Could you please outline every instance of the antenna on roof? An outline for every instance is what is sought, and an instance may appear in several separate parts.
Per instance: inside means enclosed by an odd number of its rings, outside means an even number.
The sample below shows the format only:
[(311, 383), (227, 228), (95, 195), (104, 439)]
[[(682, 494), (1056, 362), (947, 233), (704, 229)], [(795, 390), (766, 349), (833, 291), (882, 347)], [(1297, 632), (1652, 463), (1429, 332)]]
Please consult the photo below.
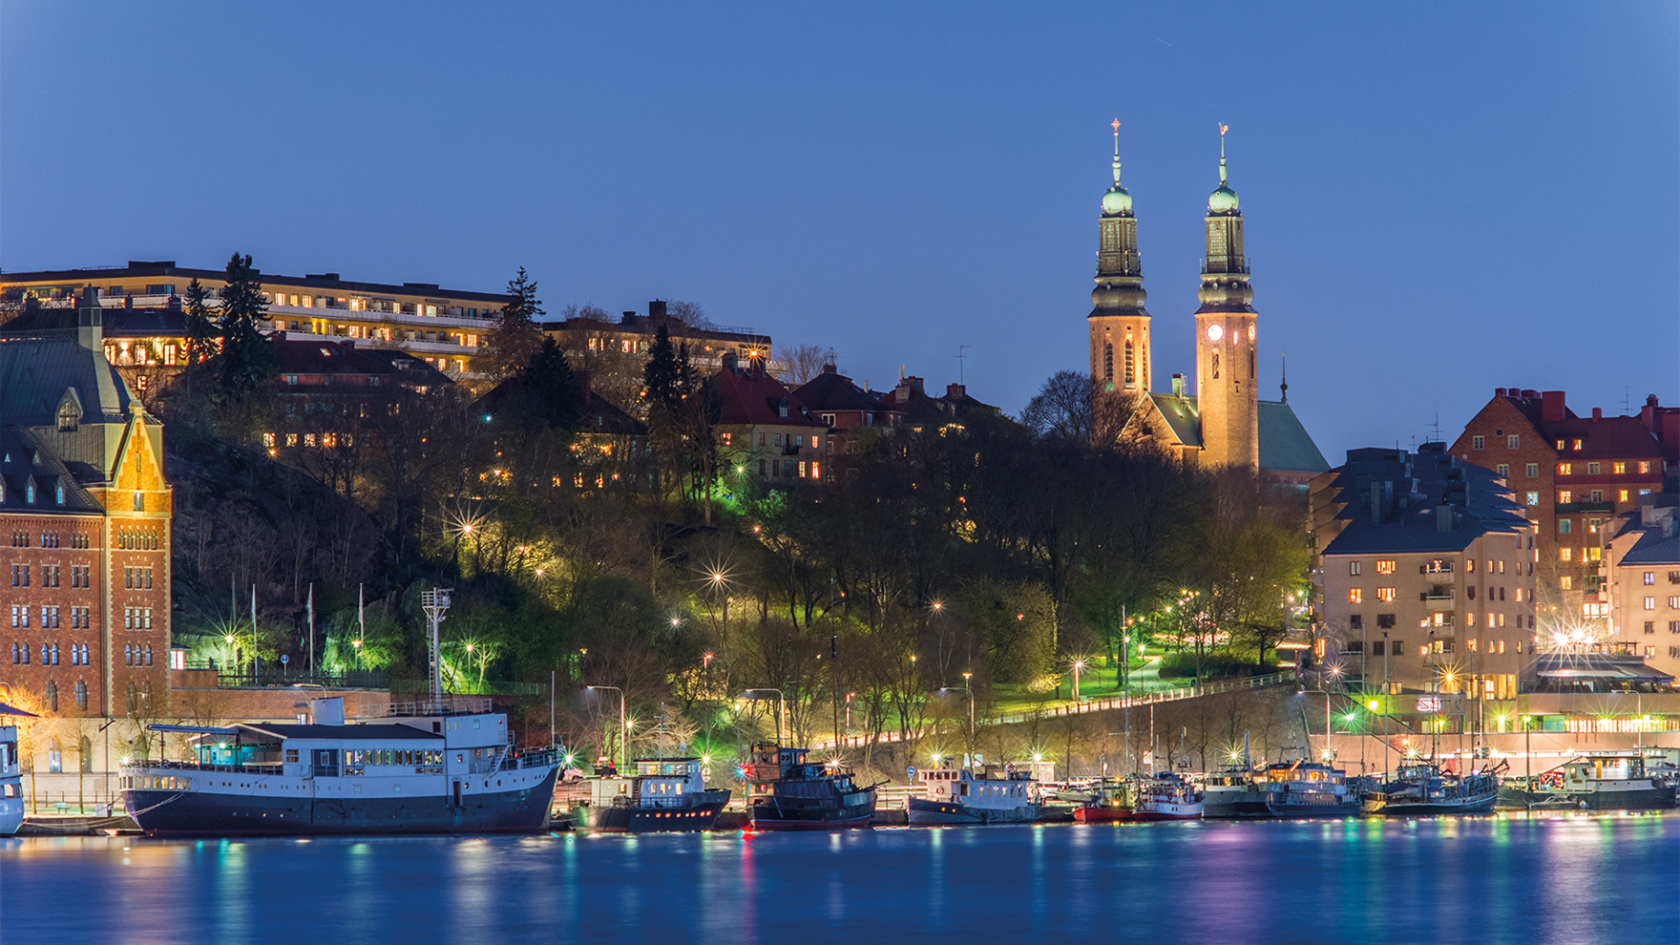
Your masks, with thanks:
[(1437, 442), (1441, 440), (1439, 420), (1439, 415), (1437, 411), (1432, 427), (1432, 438), (1431, 442)]
[(1623, 416), (1630, 416), (1630, 392), (1628, 387), (1624, 385)]
[(959, 346), (959, 351), (957, 358), (959, 361), (959, 384), (965, 384), (964, 369), (965, 350), (972, 346), (964, 344)]
[(1287, 393), (1288, 389), (1287, 378), (1287, 371), (1286, 352), (1280, 352), (1280, 356), (1282, 361), (1282, 382), (1280, 385), (1282, 403), (1287, 404)]

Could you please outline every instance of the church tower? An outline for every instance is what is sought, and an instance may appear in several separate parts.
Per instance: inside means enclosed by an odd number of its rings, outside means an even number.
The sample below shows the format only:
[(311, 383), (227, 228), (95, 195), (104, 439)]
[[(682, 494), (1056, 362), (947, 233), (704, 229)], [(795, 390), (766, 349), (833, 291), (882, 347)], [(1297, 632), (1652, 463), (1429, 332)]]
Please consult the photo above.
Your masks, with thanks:
[(1115, 147), (1112, 167), (1113, 184), (1102, 200), (1096, 288), (1092, 292), (1093, 308), (1089, 316), (1091, 376), (1101, 382), (1101, 389), (1134, 395), (1146, 395), (1151, 388), (1150, 317), (1144, 307), (1145, 299), (1132, 200), (1127, 190), (1121, 186), (1118, 140), (1119, 120), (1113, 122)]
[(1227, 465), (1258, 468), (1256, 337), (1256, 313), (1251, 304), (1253, 296), (1244, 249), (1243, 224), (1236, 193), (1228, 187), (1224, 140), (1228, 126), (1221, 124), (1220, 186), (1210, 195), (1206, 220), (1206, 250), (1199, 292), (1200, 306), (1196, 313), (1197, 343), (1197, 393), (1203, 449), (1202, 464), (1212, 467)]

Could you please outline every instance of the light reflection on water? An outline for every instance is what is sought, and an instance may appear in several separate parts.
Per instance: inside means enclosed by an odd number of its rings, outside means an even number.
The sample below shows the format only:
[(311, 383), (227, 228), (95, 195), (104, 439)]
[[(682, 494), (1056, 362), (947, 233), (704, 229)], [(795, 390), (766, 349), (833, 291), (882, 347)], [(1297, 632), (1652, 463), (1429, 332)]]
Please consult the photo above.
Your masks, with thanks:
[(1567, 942), (1643, 940), (1680, 922), (1680, 817), (1640, 817), (1099, 825), (854, 831), (832, 834), (593, 836), (206, 841), (64, 838), (0, 841), (0, 942), (328, 942), (585, 940), (671, 942), (892, 941), (934, 932), (1039, 941), (1055, 935), (1124, 942)]

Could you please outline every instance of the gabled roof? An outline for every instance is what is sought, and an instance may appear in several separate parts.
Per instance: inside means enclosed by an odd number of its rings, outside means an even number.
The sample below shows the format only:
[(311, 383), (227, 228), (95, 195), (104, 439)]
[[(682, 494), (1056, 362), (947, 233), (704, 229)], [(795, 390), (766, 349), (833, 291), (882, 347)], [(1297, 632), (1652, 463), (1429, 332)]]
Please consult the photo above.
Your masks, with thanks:
[(1664, 537), (1662, 527), (1645, 528), (1640, 538), (1621, 558), (1620, 565), (1680, 565), (1680, 532)]
[(1140, 403), (1139, 407), (1146, 411), (1152, 406), (1154, 410), (1163, 420), (1176, 442), (1169, 445), (1201, 448), (1199, 408), (1196, 397), (1188, 395), (1151, 392), (1148, 398), (1149, 404)]
[[(1318, 474), (1329, 470), (1330, 466), (1286, 401), (1257, 401), (1258, 465), (1272, 472)], [(1145, 402), (1141, 399), (1133, 417), (1152, 411), (1160, 416), (1175, 441), (1168, 446), (1201, 448), (1199, 404), (1196, 396), (1167, 393), (1151, 393)]]
[[(28, 429), (16, 426), (0, 427), (0, 477), (5, 483), (4, 495), (0, 499), (0, 510), (41, 514), (103, 514), (103, 508), (80, 484), (69, 468), (37, 437)], [(36, 487), (36, 501), (32, 504), (28, 502), (27, 486), (32, 480)], [(64, 486), (64, 505), (57, 504), (56, 486)]]
[(747, 367), (732, 366), (726, 359), (726, 366), (708, 381), (720, 400), (719, 425), (766, 425), (827, 427), (826, 423), (813, 416), (805, 405), (777, 379), (765, 372), (761, 361), (751, 361)]
[(133, 398), (104, 356), (102, 348), (97, 352), (81, 345), (77, 329), (26, 333), (0, 333), (0, 422), (40, 427), (56, 423), (55, 412), (67, 387), (75, 387), (84, 412), (83, 424), (124, 422)]
[(825, 365), (824, 371), (794, 391), (794, 396), (814, 412), (833, 411), (851, 411), (874, 412), (884, 409), (879, 394), (859, 388), (851, 378), (836, 371), (832, 365)]

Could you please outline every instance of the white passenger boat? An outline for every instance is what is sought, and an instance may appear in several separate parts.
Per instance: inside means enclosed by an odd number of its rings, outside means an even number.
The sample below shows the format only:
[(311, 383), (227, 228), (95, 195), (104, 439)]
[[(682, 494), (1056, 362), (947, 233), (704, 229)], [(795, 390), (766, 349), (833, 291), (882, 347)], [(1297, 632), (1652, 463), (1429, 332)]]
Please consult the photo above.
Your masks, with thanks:
[(909, 798), (906, 816), (910, 825), (971, 825), (1001, 823), (1021, 823), (1037, 821), (1042, 813), (1035, 782), (1026, 772), (1008, 771), (1004, 778), (975, 777), (970, 769), (935, 768), (918, 772), (918, 778), (927, 796)]
[(702, 759), (695, 757), (639, 758), (635, 763), (635, 773), (627, 777), (609, 776), (589, 779), (590, 799), (577, 814), (576, 823), (589, 829), (612, 832), (698, 831), (709, 830), (731, 795), (730, 790), (707, 790), (704, 780)]
[(311, 700), (311, 724), (238, 724), (226, 727), (151, 725), (152, 732), (189, 734), (196, 761), (145, 760), (122, 766), (122, 790), (129, 814), (148, 836), (310, 835), (399, 833), (534, 832), (544, 829), (557, 768), (555, 751), (517, 752), (504, 714), (492, 712), (489, 698), (446, 696), (391, 707), (388, 717), (346, 725), (341, 698)]

